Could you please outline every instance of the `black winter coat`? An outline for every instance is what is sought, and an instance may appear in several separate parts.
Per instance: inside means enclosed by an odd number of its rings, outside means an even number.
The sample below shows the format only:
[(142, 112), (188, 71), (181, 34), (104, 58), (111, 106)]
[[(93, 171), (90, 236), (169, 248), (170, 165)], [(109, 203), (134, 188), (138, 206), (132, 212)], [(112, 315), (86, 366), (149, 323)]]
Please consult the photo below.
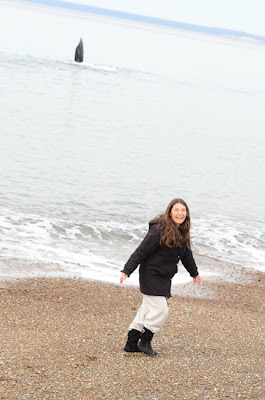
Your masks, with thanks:
[(170, 248), (160, 244), (161, 235), (163, 231), (159, 228), (159, 222), (151, 222), (149, 225), (149, 231), (139, 246), (131, 256), (125, 265), (122, 272), (129, 276), (137, 267), (140, 263), (139, 277), (140, 283), (140, 290), (143, 294), (160, 296), (171, 297), (171, 280), (178, 271), (178, 265), (179, 259), (192, 277), (196, 277), (198, 273), (197, 267), (193, 257), (192, 252), (187, 246)]

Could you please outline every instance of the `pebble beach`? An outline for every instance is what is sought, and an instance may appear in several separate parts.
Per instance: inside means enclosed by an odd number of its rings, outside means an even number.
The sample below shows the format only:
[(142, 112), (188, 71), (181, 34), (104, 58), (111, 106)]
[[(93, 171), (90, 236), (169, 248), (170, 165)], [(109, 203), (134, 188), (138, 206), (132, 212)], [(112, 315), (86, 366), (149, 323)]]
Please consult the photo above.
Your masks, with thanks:
[(208, 282), (188, 293), (192, 283), (187, 285), (187, 292), (175, 293), (169, 300), (169, 317), (163, 327), (154, 337), (152, 344), (158, 354), (155, 358), (139, 353), (127, 353), (122, 350), (126, 340), (128, 326), (141, 302), (141, 295), (136, 287), (109, 284), (91, 280), (35, 278), (1, 283), (0, 346), (0, 399), (19, 400), (47, 399), (80, 400), (91, 399), (146, 400), (189, 399), (265, 399), (265, 352), (264, 348), (265, 326), (265, 278), (263, 273), (245, 273), (244, 279), (238, 283)]

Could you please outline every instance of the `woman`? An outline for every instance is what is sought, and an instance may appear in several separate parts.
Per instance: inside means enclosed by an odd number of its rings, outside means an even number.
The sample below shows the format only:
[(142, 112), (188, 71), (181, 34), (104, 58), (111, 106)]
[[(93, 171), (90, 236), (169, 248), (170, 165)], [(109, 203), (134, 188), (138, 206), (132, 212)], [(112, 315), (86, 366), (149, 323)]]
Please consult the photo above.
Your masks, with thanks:
[(140, 351), (152, 356), (158, 354), (151, 348), (151, 343), (154, 333), (158, 332), (167, 318), (168, 314), (168, 309), (167, 298), (171, 297), (171, 280), (178, 270), (177, 265), (180, 259), (184, 266), (193, 278), (194, 283), (201, 284), (201, 280), (190, 247), (190, 214), (187, 204), (181, 199), (174, 199), (169, 204), (164, 214), (160, 214), (149, 223), (149, 230), (145, 238), (129, 259), (121, 272), (120, 284), (140, 265), (139, 277), (140, 281), (140, 290), (143, 295), (143, 300), (141, 305), (134, 320), (129, 327), (128, 338), (124, 350), (127, 352), (138, 352)]

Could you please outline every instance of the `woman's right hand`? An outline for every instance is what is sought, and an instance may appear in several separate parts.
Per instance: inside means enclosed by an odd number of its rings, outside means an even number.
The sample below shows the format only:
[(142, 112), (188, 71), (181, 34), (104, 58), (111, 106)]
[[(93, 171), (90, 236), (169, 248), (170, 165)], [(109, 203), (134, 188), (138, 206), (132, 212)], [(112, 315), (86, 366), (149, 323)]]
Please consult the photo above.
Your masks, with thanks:
[(126, 273), (121, 273), (120, 280), (120, 284), (122, 284), (125, 279), (128, 278), (128, 275), (124, 274)]

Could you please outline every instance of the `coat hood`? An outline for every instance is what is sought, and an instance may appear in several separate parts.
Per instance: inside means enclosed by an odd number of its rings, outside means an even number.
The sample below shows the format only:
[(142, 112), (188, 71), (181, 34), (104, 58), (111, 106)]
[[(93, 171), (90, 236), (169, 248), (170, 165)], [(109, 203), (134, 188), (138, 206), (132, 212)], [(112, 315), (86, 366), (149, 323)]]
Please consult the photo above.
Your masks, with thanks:
[(157, 227), (162, 224), (162, 218), (159, 218), (155, 220), (151, 220), (149, 223), (149, 230), (152, 226), (157, 225)]

